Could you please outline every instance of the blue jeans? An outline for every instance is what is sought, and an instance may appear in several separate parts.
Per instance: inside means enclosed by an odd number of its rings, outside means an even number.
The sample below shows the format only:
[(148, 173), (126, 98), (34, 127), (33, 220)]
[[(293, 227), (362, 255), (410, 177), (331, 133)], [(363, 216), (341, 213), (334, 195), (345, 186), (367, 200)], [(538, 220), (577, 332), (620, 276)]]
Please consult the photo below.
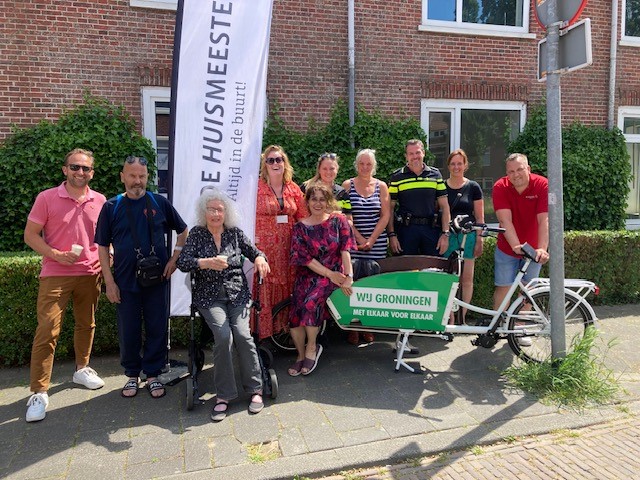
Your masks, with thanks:
[(249, 305), (233, 306), (230, 301), (216, 300), (211, 308), (199, 308), (200, 313), (213, 333), (214, 337), (214, 380), (217, 398), (228, 401), (234, 399), (238, 396), (233, 365), (232, 348), (234, 344), (237, 352), (242, 383), (245, 392), (252, 393), (262, 393), (262, 379), (256, 346), (250, 332), (249, 321)]
[[(145, 288), (140, 292), (120, 291), (121, 303), (117, 305), (117, 314), (121, 364), (125, 371), (125, 375), (137, 378), (142, 370), (149, 377), (156, 377), (160, 375), (166, 362), (167, 352), (167, 293), (167, 282), (159, 285)], [(144, 322), (145, 342), (142, 346), (142, 326)]]
[[(497, 286), (511, 286), (519, 270), (524, 264), (526, 260), (524, 257), (514, 257), (503, 252), (496, 247), (494, 255), (495, 268), (494, 269), (494, 284)], [(526, 285), (530, 280), (539, 276), (542, 265), (532, 262), (529, 267), (521, 282)]]

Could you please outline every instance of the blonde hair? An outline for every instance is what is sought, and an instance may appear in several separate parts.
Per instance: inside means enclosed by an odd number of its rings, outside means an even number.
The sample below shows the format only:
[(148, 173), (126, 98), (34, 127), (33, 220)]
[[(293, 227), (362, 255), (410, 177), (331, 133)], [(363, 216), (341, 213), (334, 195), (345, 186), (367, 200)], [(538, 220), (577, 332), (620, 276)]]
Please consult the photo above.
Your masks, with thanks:
[(272, 152), (276, 152), (280, 154), (284, 160), (283, 164), (284, 168), (283, 183), (287, 184), (292, 181), (294, 172), (287, 155), (281, 146), (277, 145), (268, 145), (265, 149), (261, 155), (260, 178), (269, 184), (269, 180), (266, 161), (267, 156)]
[(323, 153), (318, 159), (315, 175), (311, 178), (302, 183), (305, 189), (310, 185), (317, 182), (321, 180), (320, 175), (320, 169), (321, 165), (324, 160), (329, 160), (335, 162), (337, 168), (336, 172), (339, 172), (339, 155), (332, 153)]

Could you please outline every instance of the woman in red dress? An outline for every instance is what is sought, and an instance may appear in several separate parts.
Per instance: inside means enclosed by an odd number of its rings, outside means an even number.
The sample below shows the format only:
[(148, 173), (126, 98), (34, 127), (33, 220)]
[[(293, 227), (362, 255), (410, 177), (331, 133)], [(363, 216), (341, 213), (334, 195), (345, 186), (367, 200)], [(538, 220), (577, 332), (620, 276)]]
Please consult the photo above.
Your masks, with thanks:
[(335, 202), (332, 191), (322, 183), (316, 183), (307, 187), (304, 197), (311, 215), (294, 225), (291, 242), (291, 263), (297, 267), (290, 316), (290, 333), (297, 350), (297, 361), (287, 370), (291, 376), (308, 375), (316, 368), (323, 348), (316, 340), (321, 325), (328, 317), (326, 301), (330, 294), (339, 286), (347, 296), (352, 293), (353, 276), (350, 251), (356, 249), (356, 242), (345, 215), (334, 212)]
[[(271, 273), (265, 280), (259, 291), (261, 305), (259, 338), (263, 339), (281, 331), (287, 326), (287, 317), (277, 320), (278, 324), (273, 323), (271, 315), (272, 307), (292, 295), (295, 268), (289, 263), (289, 250), (293, 225), (299, 220), (308, 216), (307, 210), (301, 190), (293, 181), (293, 169), (284, 150), (279, 145), (271, 145), (266, 148), (261, 156), (260, 179), (258, 183), (255, 240), (256, 247), (265, 254), (269, 261)], [(251, 324), (255, 325), (255, 319)]]

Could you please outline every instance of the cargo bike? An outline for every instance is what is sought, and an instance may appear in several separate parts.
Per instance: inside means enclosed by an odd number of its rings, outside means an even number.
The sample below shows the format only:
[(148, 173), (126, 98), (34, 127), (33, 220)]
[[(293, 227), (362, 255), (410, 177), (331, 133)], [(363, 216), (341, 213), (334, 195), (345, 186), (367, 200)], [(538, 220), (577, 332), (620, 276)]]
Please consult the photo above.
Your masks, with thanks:
[[(434, 268), (425, 262), (425, 257), (403, 257), (400, 270), (367, 277), (353, 283), (353, 295), (347, 296), (339, 289), (333, 292), (327, 301), (330, 312), (341, 329), (348, 330), (399, 334), (395, 363), (396, 373), (402, 366), (413, 373), (416, 370), (404, 361), (408, 339), (412, 335), (435, 337), (452, 342), (454, 335), (475, 335), (474, 345), (491, 348), (500, 340), (506, 340), (514, 353), (525, 361), (542, 362), (551, 355), (550, 284), (548, 278), (534, 278), (525, 285), (521, 280), (535, 259), (535, 250), (526, 243), (523, 247), (525, 261), (498, 310), (484, 308), (462, 301), (457, 294), (459, 289), (459, 275), (445, 272), (442, 268)], [(579, 279), (564, 279), (564, 318), (567, 347), (576, 335), (582, 334), (587, 327), (597, 325), (597, 317), (587, 298), (589, 294), (598, 292), (598, 288), (593, 282)], [(470, 233), (478, 230), (485, 236), (505, 231), (504, 229), (471, 222), (467, 216), (458, 216), (452, 223), (452, 232)], [(479, 315), (479, 318), (460, 325), (450, 324), (450, 317), (462, 308)], [(460, 268), (464, 268), (463, 241), (455, 259)], [(446, 260), (438, 257), (426, 257), (437, 264)], [(380, 262), (393, 262), (391, 258)]]

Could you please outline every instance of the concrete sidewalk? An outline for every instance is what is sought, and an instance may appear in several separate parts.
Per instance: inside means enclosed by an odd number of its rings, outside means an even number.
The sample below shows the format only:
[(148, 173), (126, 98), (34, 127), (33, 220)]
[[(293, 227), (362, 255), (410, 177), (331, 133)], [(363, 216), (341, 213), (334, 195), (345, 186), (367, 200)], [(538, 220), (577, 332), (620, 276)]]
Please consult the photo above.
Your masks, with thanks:
[[(0, 370), (0, 477), (16, 479), (55, 478), (105, 478), (140, 479), (175, 476), (187, 478), (256, 479), (316, 477), (348, 469), (394, 464), (403, 460), (497, 442), (510, 438), (625, 420), (640, 409), (640, 349), (636, 348), (640, 321), (640, 305), (598, 308), (604, 342), (616, 337), (618, 344), (609, 352), (605, 362), (617, 373), (628, 392), (623, 406), (608, 406), (582, 413), (562, 411), (541, 404), (532, 397), (506, 387), (500, 373), (515, 360), (505, 341), (490, 350), (470, 346), (471, 337), (457, 336), (451, 344), (438, 339), (415, 337), (411, 342), (420, 347), (423, 356), (416, 358), (424, 373), (393, 372), (392, 336), (378, 335), (376, 343), (360, 349), (336, 340), (325, 350), (317, 370), (311, 376), (290, 378), (285, 371), (294, 358), (287, 354), (276, 354), (274, 364), (281, 388), (277, 400), (266, 399), (267, 408), (257, 416), (247, 414), (248, 395), (231, 404), (227, 419), (217, 424), (210, 422), (211, 400), (189, 412), (185, 408), (185, 381), (168, 388), (167, 396), (156, 401), (143, 388), (133, 400), (119, 397), (125, 379), (115, 357), (93, 358), (92, 365), (107, 383), (102, 390), (90, 391), (72, 384), (73, 364), (57, 362), (47, 416), (43, 422), (27, 424), (24, 419), (28, 394), (28, 368)], [(212, 370), (207, 367), (201, 375), (201, 391), (207, 401), (213, 397)], [(401, 478), (395, 473), (383, 478)]]

